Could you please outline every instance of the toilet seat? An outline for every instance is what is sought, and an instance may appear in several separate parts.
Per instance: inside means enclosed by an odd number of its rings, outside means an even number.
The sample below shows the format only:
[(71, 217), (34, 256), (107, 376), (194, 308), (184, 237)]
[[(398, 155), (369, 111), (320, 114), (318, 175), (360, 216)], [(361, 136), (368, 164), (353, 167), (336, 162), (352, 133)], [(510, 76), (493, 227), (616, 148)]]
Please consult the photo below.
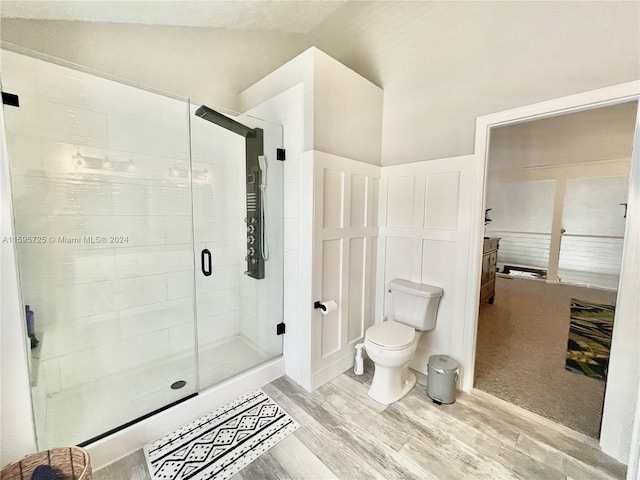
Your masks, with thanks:
[(411, 346), (415, 339), (415, 330), (410, 327), (394, 321), (387, 321), (370, 327), (366, 330), (365, 339), (378, 346), (388, 350), (400, 350)]

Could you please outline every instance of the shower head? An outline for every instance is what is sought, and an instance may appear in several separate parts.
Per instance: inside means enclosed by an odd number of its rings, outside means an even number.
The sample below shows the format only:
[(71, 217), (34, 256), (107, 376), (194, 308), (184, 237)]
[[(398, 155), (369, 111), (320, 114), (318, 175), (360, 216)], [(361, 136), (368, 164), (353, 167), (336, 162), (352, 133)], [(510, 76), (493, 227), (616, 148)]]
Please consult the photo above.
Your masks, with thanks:
[(256, 136), (254, 129), (248, 127), (206, 106), (202, 105), (195, 112), (196, 116), (200, 117), (215, 124), (233, 132), (246, 138), (252, 138)]

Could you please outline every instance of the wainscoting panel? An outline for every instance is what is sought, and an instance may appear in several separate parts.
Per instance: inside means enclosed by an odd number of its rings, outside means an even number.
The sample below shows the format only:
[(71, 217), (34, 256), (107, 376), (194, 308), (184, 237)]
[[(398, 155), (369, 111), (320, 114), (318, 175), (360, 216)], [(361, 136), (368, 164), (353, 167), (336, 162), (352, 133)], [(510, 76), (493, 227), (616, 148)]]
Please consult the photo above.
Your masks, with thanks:
[(378, 229), (376, 225), (380, 171), (379, 167), (320, 152), (313, 151), (314, 189), (313, 254), (313, 272), (309, 272), (312, 277), (314, 301), (332, 300), (337, 303), (337, 310), (324, 315), (316, 308), (312, 316), (312, 369), (312, 388), (317, 388), (341, 373), (353, 364), (355, 344), (363, 341), (364, 331), (372, 323), (376, 253)]
[(444, 293), (440, 303), (435, 330), (423, 334), (411, 367), (426, 374), (428, 357), (434, 354), (445, 354), (461, 362), (463, 357), (464, 319), (467, 278), (469, 259), (469, 234), (471, 219), (471, 187), (473, 176), (473, 156), (464, 156), (382, 168), (380, 218), (380, 248), (384, 249), (384, 271), (377, 275), (377, 295), (384, 300), (384, 305), (377, 305), (388, 319), (393, 318), (393, 305), (388, 283), (395, 278), (437, 286), (443, 289)]
[(456, 230), (458, 217), (459, 201), (458, 195), (460, 183), (460, 172), (449, 172), (439, 174), (427, 175), (426, 186), (425, 211), (423, 228), (450, 230)]

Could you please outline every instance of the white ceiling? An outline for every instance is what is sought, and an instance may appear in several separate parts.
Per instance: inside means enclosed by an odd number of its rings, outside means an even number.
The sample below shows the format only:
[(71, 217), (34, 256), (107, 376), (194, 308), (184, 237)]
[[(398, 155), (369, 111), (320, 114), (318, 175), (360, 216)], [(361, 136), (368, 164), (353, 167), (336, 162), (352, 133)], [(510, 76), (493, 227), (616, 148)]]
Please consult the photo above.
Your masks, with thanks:
[(230, 109), (237, 108), (237, 94), (312, 45), (320, 49), (384, 89), (382, 163), (393, 164), (472, 154), (477, 116), (630, 81), (640, 79), (640, 1), (626, 1), (394, 1), (266, 1), (55, 1), (0, 1), (3, 41), (158, 89)]
[(141, 0), (137, 1), (99, 0), (69, 1), (65, 0), (43, 1), (10, 1), (2, 0), (1, 13), (3, 18), (17, 18), (37, 20), (64, 20), (174, 26), (206, 27), (251, 30), (274, 31), (292, 33), (307, 33), (344, 3), (341, 1), (231, 1), (207, 0), (193, 1), (189, 0), (175, 1)]

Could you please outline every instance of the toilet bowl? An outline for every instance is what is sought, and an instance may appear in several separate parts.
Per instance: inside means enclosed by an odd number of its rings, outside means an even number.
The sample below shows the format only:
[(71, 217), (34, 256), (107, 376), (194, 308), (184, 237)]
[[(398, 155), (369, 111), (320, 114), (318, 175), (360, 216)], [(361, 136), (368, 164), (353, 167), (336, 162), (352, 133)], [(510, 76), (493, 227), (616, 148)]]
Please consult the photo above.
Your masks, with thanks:
[(412, 389), (416, 382), (416, 376), (409, 371), (409, 364), (415, 353), (421, 332), (417, 332), (412, 328), (394, 321), (387, 321), (368, 328), (365, 335), (365, 349), (369, 357), (375, 364), (374, 377), (368, 395), (379, 403), (386, 405), (396, 402)]
[(394, 311), (393, 319), (374, 325), (366, 330), (364, 343), (367, 354), (375, 366), (374, 375), (368, 395), (377, 402), (386, 405), (396, 402), (409, 392), (416, 383), (416, 376), (409, 371), (409, 365), (416, 351), (419, 340), (423, 332), (435, 329), (437, 309), (442, 290), (438, 287), (410, 282), (405, 280), (395, 279), (390, 282)]

